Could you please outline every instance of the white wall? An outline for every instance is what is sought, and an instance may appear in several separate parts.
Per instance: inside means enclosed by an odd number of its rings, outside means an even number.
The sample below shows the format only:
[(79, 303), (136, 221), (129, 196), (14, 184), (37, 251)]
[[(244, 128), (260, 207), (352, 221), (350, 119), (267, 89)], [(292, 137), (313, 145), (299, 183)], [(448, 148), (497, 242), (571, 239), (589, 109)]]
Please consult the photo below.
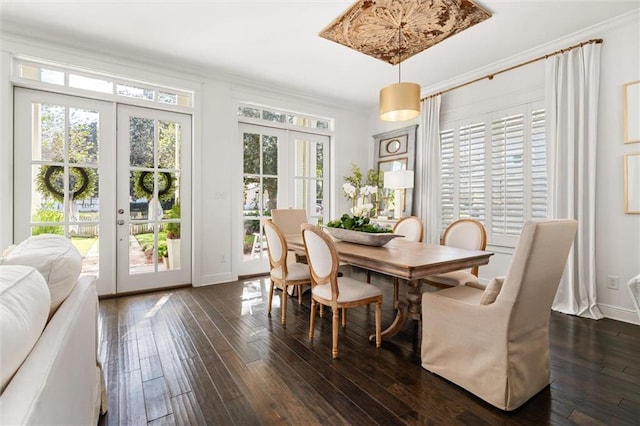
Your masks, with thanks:
[[(508, 58), (499, 64), (471, 72), (439, 87), (423, 89), (424, 96), (525, 61), (593, 38), (603, 38), (604, 42), (602, 49), (598, 133), (596, 206), (596, 246), (597, 296), (598, 304), (605, 316), (629, 322), (639, 323), (626, 285), (627, 281), (640, 272), (640, 215), (623, 214), (623, 157), (625, 153), (640, 152), (640, 143), (623, 144), (622, 109), (622, 88), (625, 83), (640, 80), (640, 16), (633, 13), (524, 53), (516, 58)], [(540, 61), (497, 76), (492, 81), (484, 80), (443, 95), (441, 107), (441, 123), (453, 117), (463, 117), (480, 104), (490, 110), (514, 105), (523, 100), (544, 96), (544, 62)], [(505, 275), (513, 250), (489, 245), (488, 250), (496, 252), (489, 265), (480, 268), (480, 279), (486, 282), (497, 275)], [(398, 123), (392, 125), (371, 117), (370, 124), (372, 134), (412, 124), (417, 121)], [(620, 290), (607, 289), (607, 275), (617, 276), (620, 280)]]
[[(638, 323), (638, 316), (631, 312), (633, 308), (631, 297), (626, 284), (632, 277), (640, 273), (640, 214), (625, 214), (623, 206), (623, 158), (626, 153), (640, 153), (640, 143), (623, 144), (623, 84), (640, 80), (640, 17), (636, 13), (635, 18), (611, 27), (598, 36), (603, 38), (598, 131), (596, 198), (596, 268), (598, 291), (597, 296), (598, 304), (605, 316)], [(620, 280), (620, 290), (607, 289), (607, 275), (619, 276)]]
[(199, 70), (179, 71), (167, 69), (166, 63), (156, 66), (144, 65), (111, 57), (98, 56), (88, 52), (2, 35), (2, 61), (0, 117), (0, 199), (2, 203), (0, 210), (0, 242), (4, 248), (12, 242), (12, 148), (12, 92), (8, 69), (9, 54), (20, 54), (127, 77), (133, 79), (195, 90), (196, 104), (194, 115), (193, 178), (193, 256), (194, 260), (192, 281), (195, 286), (236, 280), (238, 275), (234, 265), (241, 257), (241, 253), (234, 253), (233, 238), (241, 238), (241, 207), (233, 205), (234, 191), (241, 191), (242, 149), (238, 139), (237, 101), (253, 102), (267, 106), (335, 119), (335, 130), (331, 145), (332, 188), (327, 189), (331, 197), (330, 213), (332, 217), (349, 207), (341, 192), (342, 178), (350, 173), (351, 162), (367, 149), (367, 126), (366, 114), (356, 107), (338, 105), (327, 99), (308, 98), (303, 94), (263, 87), (210, 75)]

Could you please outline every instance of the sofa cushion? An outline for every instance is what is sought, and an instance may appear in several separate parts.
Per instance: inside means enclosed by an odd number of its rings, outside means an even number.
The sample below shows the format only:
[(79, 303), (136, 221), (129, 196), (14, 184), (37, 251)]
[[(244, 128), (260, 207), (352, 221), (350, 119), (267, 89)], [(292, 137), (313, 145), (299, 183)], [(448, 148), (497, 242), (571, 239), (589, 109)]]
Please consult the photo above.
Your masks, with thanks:
[(44, 328), (48, 317), (50, 306), (50, 294), (45, 281), (41, 274), (33, 267), (17, 265), (1, 265), (0, 270), (0, 336), (2, 336), (2, 343), (0, 347), (0, 392), (4, 389), (36, 343)]
[(30, 237), (16, 246), (2, 262), (6, 265), (27, 265), (36, 268), (43, 276), (49, 288), (51, 299), (49, 318), (53, 315), (59, 306), (70, 293), (74, 287), (80, 274), (82, 266), (82, 257), (70, 240), (58, 235), (46, 234)]

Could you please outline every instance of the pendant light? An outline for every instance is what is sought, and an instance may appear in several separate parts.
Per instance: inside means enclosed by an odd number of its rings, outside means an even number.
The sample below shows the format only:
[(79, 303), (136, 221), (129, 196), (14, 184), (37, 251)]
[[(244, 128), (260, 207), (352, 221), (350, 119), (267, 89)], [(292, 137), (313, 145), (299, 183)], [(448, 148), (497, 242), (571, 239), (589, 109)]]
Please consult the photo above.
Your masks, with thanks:
[(379, 99), (379, 112), (381, 120), (394, 122), (410, 120), (418, 116), (420, 112), (420, 85), (408, 82), (401, 83), (401, 30), (405, 23), (401, 23), (398, 29), (398, 82), (387, 86), (380, 90)]

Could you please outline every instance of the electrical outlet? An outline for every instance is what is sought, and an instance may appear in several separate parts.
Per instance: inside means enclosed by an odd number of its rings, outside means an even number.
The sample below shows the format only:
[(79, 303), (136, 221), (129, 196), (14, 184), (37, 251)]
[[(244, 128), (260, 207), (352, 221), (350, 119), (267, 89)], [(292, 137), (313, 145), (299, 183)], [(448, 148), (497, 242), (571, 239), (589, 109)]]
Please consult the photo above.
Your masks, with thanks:
[(619, 277), (617, 276), (609, 275), (607, 278), (607, 287), (610, 289), (614, 290), (618, 290), (619, 288)]

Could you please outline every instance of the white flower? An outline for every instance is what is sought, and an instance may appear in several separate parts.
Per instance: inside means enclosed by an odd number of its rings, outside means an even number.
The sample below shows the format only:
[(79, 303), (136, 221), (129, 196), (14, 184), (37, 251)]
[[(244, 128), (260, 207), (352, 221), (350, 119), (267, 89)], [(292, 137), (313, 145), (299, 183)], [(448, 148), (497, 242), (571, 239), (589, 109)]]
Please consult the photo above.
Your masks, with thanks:
[(351, 183), (347, 182), (343, 184), (343, 190), (347, 196), (347, 197), (352, 198), (354, 197), (356, 193), (356, 189)]
[(376, 194), (378, 189), (377, 186), (371, 185), (364, 185), (361, 189), (361, 193), (366, 196)]

